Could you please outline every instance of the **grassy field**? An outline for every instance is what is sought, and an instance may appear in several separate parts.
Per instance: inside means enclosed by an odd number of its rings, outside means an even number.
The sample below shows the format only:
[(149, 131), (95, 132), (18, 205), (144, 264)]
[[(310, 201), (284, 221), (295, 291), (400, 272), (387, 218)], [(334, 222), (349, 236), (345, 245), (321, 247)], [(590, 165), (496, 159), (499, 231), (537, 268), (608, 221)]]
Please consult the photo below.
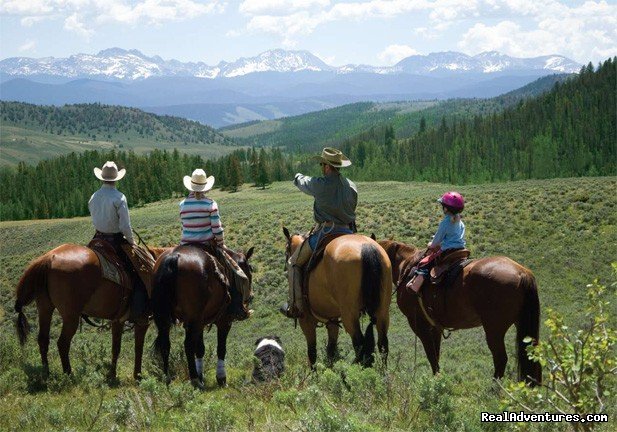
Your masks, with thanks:
[[(363, 370), (350, 364), (353, 356), (350, 338), (342, 333), (339, 342), (342, 358), (332, 369), (324, 369), (325, 330), (320, 330), (318, 373), (311, 373), (307, 366), (305, 341), (300, 330), (276, 311), (286, 294), (282, 224), (293, 230), (307, 230), (313, 207), (309, 197), (295, 190), (290, 183), (277, 183), (263, 191), (247, 187), (234, 194), (214, 192), (213, 197), (218, 200), (229, 246), (246, 249), (255, 245), (254, 316), (248, 321), (235, 324), (229, 337), (227, 361), (229, 387), (219, 390), (215, 383), (215, 333), (206, 334), (206, 358), (207, 390), (200, 393), (187, 384), (181, 328), (173, 330), (171, 365), (176, 377), (168, 387), (161, 383), (159, 368), (149, 351), (145, 357), (146, 379), (138, 386), (132, 379), (132, 334), (125, 333), (119, 365), (119, 383), (104, 379), (111, 356), (111, 333), (85, 327), (74, 337), (72, 349), (73, 377), (63, 376), (55, 343), (50, 346), (51, 376), (43, 381), (35, 336), (21, 349), (13, 330), (13, 289), (29, 260), (64, 242), (86, 243), (93, 233), (88, 219), (0, 222), (0, 430), (263, 430), (286, 431), (417, 430), (440, 431), (568, 430), (568, 424), (521, 425), (480, 423), (480, 411), (501, 412), (505, 395), (492, 380), (492, 360), (480, 329), (456, 331), (442, 344), (441, 375), (433, 378), (423, 352), (394, 302), (391, 311), (389, 367)], [(531, 181), (460, 187), (468, 202), (465, 214), (468, 245), (475, 257), (504, 254), (532, 269), (538, 280), (542, 309), (550, 307), (563, 313), (572, 327), (581, 320), (586, 284), (597, 278), (606, 283), (612, 283), (610, 265), (617, 257), (617, 177)], [(428, 242), (440, 219), (440, 210), (434, 199), (452, 186), (448, 184), (379, 182), (359, 184), (358, 224), (360, 231), (419, 245)], [(180, 237), (176, 199), (145, 206), (132, 212), (133, 227), (152, 245), (173, 245)], [(261, 385), (250, 384), (255, 338), (271, 334), (280, 335), (287, 354), (287, 371), (280, 382)], [(506, 381), (515, 378), (514, 329), (506, 335), (509, 359)], [(613, 423), (599, 425), (600, 430), (614, 430), (615, 396), (608, 413)], [(34, 328), (36, 309), (33, 304), (25, 310)], [(156, 336), (154, 327), (147, 334), (148, 347)], [(51, 339), (59, 336), (57, 316)]]

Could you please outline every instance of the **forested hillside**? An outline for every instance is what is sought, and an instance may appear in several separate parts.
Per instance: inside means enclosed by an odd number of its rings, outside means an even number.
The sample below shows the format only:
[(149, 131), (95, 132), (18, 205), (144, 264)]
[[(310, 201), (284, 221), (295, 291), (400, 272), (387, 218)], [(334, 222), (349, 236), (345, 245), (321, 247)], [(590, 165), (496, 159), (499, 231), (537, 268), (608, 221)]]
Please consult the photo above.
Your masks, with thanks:
[(485, 115), (500, 111), (517, 103), (524, 99), (536, 96), (548, 91), (558, 82), (562, 82), (573, 75), (563, 74), (543, 77), (521, 88), (497, 97), (488, 99), (453, 99), (445, 101), (427, 101), (376, 103), (371, 102), (350, 104), (327, 110), (282, 119), (249, 123), (218, 129), (222, 133), (246, 145), (265, 146), (283, 146), (292, 151), (313, 151), (328, 145), (337, 146), (344, 140), (352, 136), (389, 125), (393, 126), (397, 138), (408, 138), (417, 132), (422, 118), (427, 126), (437, 125), (444, 116), (450, 120), (471, 118), (475, 115)]
[(523, 101), (516, 106), (484, 117), (476, 116), (469, 120), (449, 121), (443, 116), (437, 127), (428, 127), (426, 122), (420, 122), (418, 133), (411, 138), (396, 141), (394, 130), (391, 126), (361, 134), (345, 142), (342, 147), (355, 163), (348, 175), (365, 180), (382, 179), (439, 181), (458, 183), (479, 182), (592, 175), (615, 175), (617, 171), (616, 93), (617, 83), (615, 57), (598, 66), (596, 71), (591, 63), (575, 78), (556, 85), (553, 90), (541, 96)]
[(15, 164), (21, 161), (33, 163), (43, 159), (71, 152), (105, 148), (130, 149), (143, 153), (155, 148), (166, 149), (180, 148), (184, 152), (214, 155), (220, 155), (227, 152), (220, 147), (235, 145), (232, 139), (223, 136), (211, 128), (194, 121), (176, 117), (155, 115), (133, 108), (95, 104), (66, 105), (61, 107), (32, 105), (24, 103), (0, 101), (0, 119), (3, 132), (0, 141), (2, 148), (2, 165)]
[(130, 206), (140, 206), (147, 203), (169, 198), (175, 194), (187, 194), (182, 182), (183, 176), (188, 175), (196, 168), (204, 168), (208, 174), (215, 174), (216, 187), (235, 192), (243, 183), (251, 182), (257, 186), (264, 186), (273, 181), (279, 181), (291, 177), (292, 163), (278, 149), (268, 150), (262, 148), (258, 151), (237, 149), (229, 155), (216, 159), (206, 160), (198, 155), (181, 154), (176, 150), (171, 152), (155, 150), (147, 155), (138, 155), (132, 152), (101, 151), (88, 151), (78, 155), (74, 153), (43, 161), (34, 166), (21, 163), (15, 168), (0, 168), (0, 220), (42, 219), (81, 216), (89, 214), (87, 204), (92, 193), (100, 187), (100, 182), (93, 174), (93, 168), (101, 165), (108, 160), (114, 160), (121, 167), (126, 167), (128, 174), (116, 185), (126, 196)]

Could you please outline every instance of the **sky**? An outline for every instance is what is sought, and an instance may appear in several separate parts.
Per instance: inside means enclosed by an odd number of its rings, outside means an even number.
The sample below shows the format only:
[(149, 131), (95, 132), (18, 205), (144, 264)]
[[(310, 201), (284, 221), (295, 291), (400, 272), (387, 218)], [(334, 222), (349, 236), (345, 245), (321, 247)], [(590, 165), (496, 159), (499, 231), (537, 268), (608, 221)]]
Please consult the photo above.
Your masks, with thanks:
[(0, 0), (0, 58), (17, 57), (65, 57), (79, 53), (93, 53), (112, 47), (139, 50), (147, 55), (183, 61), (202, 61), (210, 65), (252, 56), (273, 48), (308, 50), (332, 66), (348, 64), (391, 65), (410, 55), (444, 51), (459, 51), (471, 55), (493, 50), (517, 57), (560, 54), (582, 63), (596, 63), (617, 54), (617, 0), (286, 0)]

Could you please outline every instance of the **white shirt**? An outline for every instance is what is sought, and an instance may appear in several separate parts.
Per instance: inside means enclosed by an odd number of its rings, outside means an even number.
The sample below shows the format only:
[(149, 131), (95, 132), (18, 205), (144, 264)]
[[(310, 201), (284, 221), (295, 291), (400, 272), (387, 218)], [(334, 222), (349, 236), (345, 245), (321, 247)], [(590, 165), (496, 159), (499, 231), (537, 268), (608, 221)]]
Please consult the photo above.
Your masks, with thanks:
[(129, 243), (134, 244), (126, 197), (112, 185), (108, 184), (103, 184), (100, 189), (93, 194), (90, 199), (88, 205), (92, 219), (92, 222), (96, 230), (103, 233), (110, 234), (121, 232)]

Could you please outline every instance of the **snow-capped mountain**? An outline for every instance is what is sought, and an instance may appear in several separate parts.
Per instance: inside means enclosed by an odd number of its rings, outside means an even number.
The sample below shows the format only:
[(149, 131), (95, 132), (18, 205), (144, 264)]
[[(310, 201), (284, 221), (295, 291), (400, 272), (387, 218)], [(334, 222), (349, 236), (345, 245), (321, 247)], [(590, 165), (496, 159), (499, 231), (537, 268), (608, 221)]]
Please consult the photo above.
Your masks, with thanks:
[(95, 55), (79, 54), (64, 58), (57, 58), (50, 57), (38, 59), (20, 57), (7, 59), (0, 61), (0, 72), (13, 76), (25, 77), (39, 75), (45, 75), (72, 78), (106, 78), (124, 80), (136, 80), (159, 76), (183, 76), (209, 78), (235, 77), (257, 72), (267, 72), (329, 71), (333, 69), (308, 51), (287, 51), (279, 49), (264, 52), (255, 57), (239, 59), (233, 62), (221, 62), (215, 66), (210, 66), (202, 62), (182, 62), (175, 60), (164, 60), (158, 56), (149, 57), (137, 50), (126, 50), (118, 48), (112, 48), (101, 51)]
[(347, 65), (336, 68), (328, 65), (308, 51), (290, 51), (279, 49), (264, 52), (254, 57), (239, 59), (233, 62), (221, 62), (214, 67), (201, 62), (182, 62), (175, 60), (164, 60), (158, 56), (149, 57), (137, 50), (126, 50), (118, 48), (110, 48), (95, 54), (78, 54), (65, 58), (57, 58), (49, 57), (36, 59), (23, 57), (10, 58), (0, 61), (0, 72), (8, 76), (17, 77), (49, 76), (73, 79), (84, 78), (107, 79), (127, 81), (143, 80), (152, 77), (234, 78), (258, 72), (271, 72), (292, 73), (301, 71), (324, 72), (333, 72), (337, 74), (365, 73), (378, 74), (409, 74), (429, 76), (457, 73), (477, 73), (488, 74), (527, 71), (531, 72), (562, 73), (578, 72), (581, 65), (563, 56), (555, 55), (532, 58), (515, 58), (493, 51), (471, 56), (456, 52), (444, 52), (410, 56), (391, 67), (363, 65)]

